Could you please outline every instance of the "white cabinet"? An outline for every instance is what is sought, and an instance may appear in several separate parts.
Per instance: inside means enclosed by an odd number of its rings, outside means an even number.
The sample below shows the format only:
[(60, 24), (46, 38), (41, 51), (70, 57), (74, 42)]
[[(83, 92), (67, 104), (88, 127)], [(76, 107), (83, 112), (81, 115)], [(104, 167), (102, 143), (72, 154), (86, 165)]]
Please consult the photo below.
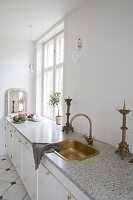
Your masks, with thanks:
[(69, 200), (76, 200), (66, 189), (50, 172), (43, 166), (41, 164), (38, 170), (38, 200)]
[(5, 135), (6, 123), (4, 119), (2, 119), (4, 118), (0, 119), (0, 156), (6, 155), (7, 151), (6, 153), (5, 139)]
[(12, 160), (15, 167), (17, 171), (20, 176), (21, 179), (22, 177), (22, 163), (21, 148), (21, 141), (17, 136), (15, 133), (15, 132), (14, 130), (13, 139), (13, 159)]
[(9, 156), (12, 161), (13, 146), (13, 139), (12, 141), (13, 135), (13, 130), (10, 125), (11, 124), (7, 124), (6, 127), (6, 132), (5, 130), (6, 136), (6, 147), (7, 153)]
[(7, 122), (6, 125), (5, 133), (6, 143), (6, 147), (7, 153), (12, 161), (15, 167), (27, 190), (32, 200), (37, 200), (37, 171), (35, 171), (35, 166), (32, 149), (32, 145), (14, 128), (11, 124)]
[(26, 145), (22, 143), (22, 162), (23, 172), (23, 176), (22, 180), (29, 194), (32, 199), (33, 200), (37, 200), (37, 171), (35, 169), (35, 165), (33, 155), (31, 151), (25, 146)]
[(89, 198), (85, 195), (69, 180), (53, 165), (46, 159), (45, 158), (44, 167), (41, 163), (38, 170), (35, 170), (35, 164), (33, 154), (32, 146), (30, 142), (19, 132), (9, 123), (7, 121), (6, 126), (5, 132), (6, 142), (6, 148), (7, 152), (15, 167), (28, 193), (31, 198), (31, 200), (77, 200), (89, 200)]

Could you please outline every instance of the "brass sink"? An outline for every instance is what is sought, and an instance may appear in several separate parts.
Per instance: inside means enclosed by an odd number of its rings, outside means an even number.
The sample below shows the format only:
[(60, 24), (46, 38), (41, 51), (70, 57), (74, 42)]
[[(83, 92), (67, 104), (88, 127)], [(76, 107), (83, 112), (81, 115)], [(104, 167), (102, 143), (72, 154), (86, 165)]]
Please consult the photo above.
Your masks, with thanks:
[(55, 150), (55, 154), (56, 154), (65, 160), (70, 161), (80, 161), (99, 154), (99, 150), (94, 147), (93, 147), (89, 145), (87, 145), (77, 140), (69, 139), (70, 140), (65, 140), (57, 143), (55, 144), (59, 144), (61, 146), (62, 150), (60, 152), (56, 152)]

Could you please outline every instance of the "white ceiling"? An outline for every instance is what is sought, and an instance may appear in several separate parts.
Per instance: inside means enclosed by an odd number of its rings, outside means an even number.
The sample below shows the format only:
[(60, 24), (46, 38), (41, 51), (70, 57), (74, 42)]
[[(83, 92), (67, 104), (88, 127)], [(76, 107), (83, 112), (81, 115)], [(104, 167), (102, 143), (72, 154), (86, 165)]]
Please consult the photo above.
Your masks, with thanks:
[(32, 40), (36, 40), (38, 37), (44, 33), (51, 27), (65, 16), (74, 9), (76, 8), (86, 1), (87, 0), (0, 0), (0, 36), (5, 37), (18, 39), (25, 40), (30, 40), (31, 38), (31, 31), (28, 25), (32, 25)]

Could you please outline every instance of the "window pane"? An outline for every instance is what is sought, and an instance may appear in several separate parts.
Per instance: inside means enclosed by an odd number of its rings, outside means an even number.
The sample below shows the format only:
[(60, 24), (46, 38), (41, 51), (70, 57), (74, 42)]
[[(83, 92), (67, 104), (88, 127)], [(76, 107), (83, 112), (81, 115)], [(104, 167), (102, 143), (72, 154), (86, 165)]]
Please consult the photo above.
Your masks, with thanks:
[[(47, 117), (55, 120), (55, 118), (54, 117), (58, 114), (57, 105), (55, 109), (51, 106), (48, 104), (50, 96), (53, 92), (61, 92), (61, 101), (59, 107), (59, 114), (62, 115), (62, 102), (63, 84), (63, 71), (64, 53), (64, 35), (63, 33), (59, 35), (54, 37), (54, 39), (52, 39), (46, 43), (44, 45), (44, 88), (43, 95), (44, 99), (43, 106), (43, 115)], [(55, 53), (54, 54), (54, 49), (56, 49)]]
[(60, 35), (60, 36), (56, 38), (56, 64), (63, 63), (64, 59), (64, 34)]
[(44, 73), (44, 112), (43, 114), (48, 117), (52, 119), (53, 117), (53, 110), (52, 106), (51, 106), (48, 104), (50, 95), (53, 93), (53, 70), (49, 71)]
[[(55, 88), (56, 92), (61, 92), (61, 101), (59, 107), (59, 114), (62, 115), (62, 101), (63, 87), (63, 67), (59, 67), (61, 68), (57, 68), (56, 71), (56, 80), (55, 78), (56, 82)], [(56, 107), (55, 114), (57, 114), (58, 110), (57, 112), (57, 108)]]
[(56, 92), (61, 92), (62, 94), (63, 90), (63, 67), (59, 67), (61, 68), (57, 68), (56, 71), (56, 86), (55, 89), (56, 87)]
[(44, 68), (47, 68), (53, 66), (54, 58), (54, 42), (52, 39), (52, 41), (45, 45), (44, 50)]

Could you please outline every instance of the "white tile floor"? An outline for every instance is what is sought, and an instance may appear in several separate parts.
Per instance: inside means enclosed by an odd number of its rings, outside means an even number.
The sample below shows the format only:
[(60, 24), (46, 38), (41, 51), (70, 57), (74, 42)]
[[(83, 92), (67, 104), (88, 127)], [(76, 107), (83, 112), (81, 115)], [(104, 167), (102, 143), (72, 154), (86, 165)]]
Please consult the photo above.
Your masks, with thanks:
[(24, 186), (19, 177), (8, 156), (0, 156), (0, 200), (2, 199), (5, 200), (30, 200), (30, 198)]

